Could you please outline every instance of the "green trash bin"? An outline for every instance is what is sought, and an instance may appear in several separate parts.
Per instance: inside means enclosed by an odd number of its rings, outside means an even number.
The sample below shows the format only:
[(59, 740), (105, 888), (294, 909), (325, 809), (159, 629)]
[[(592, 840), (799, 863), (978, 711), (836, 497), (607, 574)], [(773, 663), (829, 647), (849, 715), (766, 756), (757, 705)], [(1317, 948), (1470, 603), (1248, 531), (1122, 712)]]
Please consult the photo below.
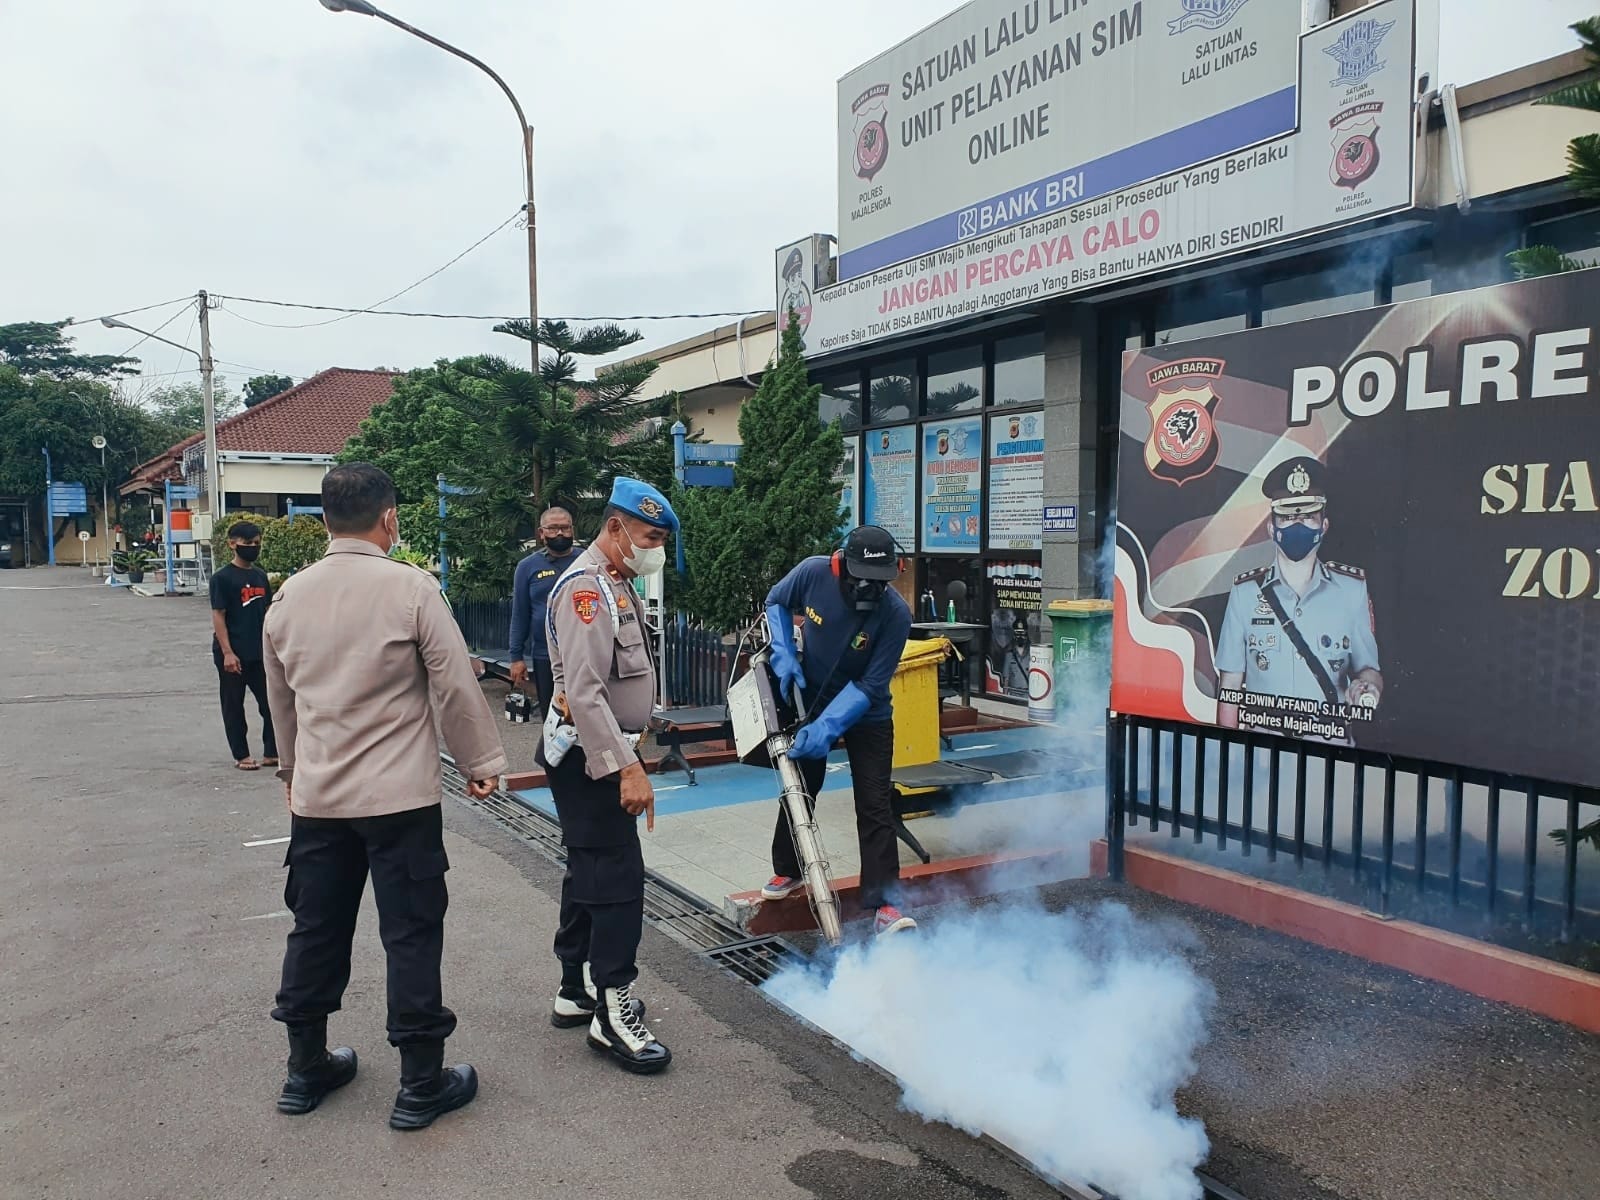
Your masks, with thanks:
[(1111, 600), (1085, 599), (1050, 602), (1045, 611), (1052, 624), (1054, 705), (1057, 720), (1068, 716), (1075, 707), (1081, 717), (1085, 712), (1103, 713), (1109, 703), (1113, 604)]

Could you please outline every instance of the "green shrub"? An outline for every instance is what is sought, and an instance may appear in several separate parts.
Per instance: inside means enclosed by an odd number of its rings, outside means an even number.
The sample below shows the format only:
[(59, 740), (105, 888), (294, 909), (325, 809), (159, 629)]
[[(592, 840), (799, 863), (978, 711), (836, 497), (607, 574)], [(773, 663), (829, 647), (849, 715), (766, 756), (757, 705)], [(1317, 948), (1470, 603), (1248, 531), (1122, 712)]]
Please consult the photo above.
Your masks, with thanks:
[(262, 551), (258, 564), (269, 573), (291, 574), (319, 560), (323, 556), (329, 540), (326, 527), (320, 519), (307, 513), (295, 517), (292, 522), (285, 518), (276, 518), (266, 524), (263, 532)]

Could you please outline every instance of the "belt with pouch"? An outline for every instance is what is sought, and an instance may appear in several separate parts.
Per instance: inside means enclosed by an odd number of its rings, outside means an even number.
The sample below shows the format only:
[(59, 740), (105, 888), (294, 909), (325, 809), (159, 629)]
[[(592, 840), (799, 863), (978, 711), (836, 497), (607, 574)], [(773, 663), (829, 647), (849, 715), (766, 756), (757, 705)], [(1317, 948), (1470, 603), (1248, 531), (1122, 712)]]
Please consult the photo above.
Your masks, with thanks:
[[(564, 695), (550, 705), (543, 727), (543, 746), (546, 763), (552, 767), (559, 765), (571, 748), (581, 743), (576, 726), (566, 719)], [(622, 731), (624, 737), (632, 749), (636, 750), (645, 733)]]

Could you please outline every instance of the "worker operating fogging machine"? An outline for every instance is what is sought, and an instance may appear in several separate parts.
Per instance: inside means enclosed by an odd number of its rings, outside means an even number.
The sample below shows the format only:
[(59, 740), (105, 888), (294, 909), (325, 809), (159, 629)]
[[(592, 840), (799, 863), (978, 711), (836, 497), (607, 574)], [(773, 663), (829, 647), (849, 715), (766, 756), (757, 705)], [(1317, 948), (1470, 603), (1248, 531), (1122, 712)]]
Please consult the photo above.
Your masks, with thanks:
[[(915, 928), (915, 921), (897, 908), (899, 860), (891, 775), (895, 740), (890, 686), (911, 628), (908, 604), (888, 585), (904, 570), (904, 561), (891, 534), (875, 525), (851, 530), (839, 552), (802, 561), (771, 589), (764, 604), (772, 646), (763, 656), (783, 698), (795, 698), (800, 724), (775, 765), (783, 779), (789, 764), (798, 765), (799, 781), (784, 777), (784, 800), (777, 818), (772, 845), (773, 877), (761, 891), (764, 899), (780, 900), (807, 888), (825, 935), (837, 942), (837, 911), (812, 812), (825, 779), (827, 754), (841, 736), (850, 762), (861, 864), (860, 905), (875, 915), (874, 932), (881, 935)], [(794, 631), (797, 617), (803, 633), (797, 650)], [(828, 887), (829, 895), (817, 895), (819, 885)]]

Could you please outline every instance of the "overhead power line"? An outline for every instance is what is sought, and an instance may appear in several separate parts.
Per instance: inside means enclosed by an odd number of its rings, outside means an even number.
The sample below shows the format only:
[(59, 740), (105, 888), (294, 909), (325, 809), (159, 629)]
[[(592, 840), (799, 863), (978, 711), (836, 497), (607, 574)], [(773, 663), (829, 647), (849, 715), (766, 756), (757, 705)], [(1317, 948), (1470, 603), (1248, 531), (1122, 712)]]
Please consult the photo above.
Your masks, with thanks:
[[(522, 216), (520, 208), (489, 232), (447, 262), (408, 286), (361, 309), (341, 310), (344, 314), (326, 320), (295, 324), (264, 322), (237, 312), (232, 314), (249, 323), (269, 328), (290, 329), (300, 329), (324, 326), (347, 320), (352, 316), (372, 312), (427, 282), (457, 263)], [(232, 297), (220, 297), (227, 300)]]
[[(348, 307), (245, 297), (214, 293), (217, 298), (236, 302), (305, 310), (342, 313), (352, 315), (372, 315), (451, 320), (504, 321), (526, 318), (526, 314), (472, 314), (387, 310)], [(731, 318), (764, 314), (772, 309), (750, 309), (713, 312), (698, 312), (654, 314), (596, 315), (541, 317), (541, 322), (545, 320), (560, 320), (579, 323)], [(294, 329), (300, 326), (283, 326)]]
[(105, 317), (124, 317), (179, 303), (193, 302), (194, 295), (187, 295), (174, 299), (111, 313), (102, 314), (87, 318), (70, 320), (64, 323), (64, 328), (96, 323)]

